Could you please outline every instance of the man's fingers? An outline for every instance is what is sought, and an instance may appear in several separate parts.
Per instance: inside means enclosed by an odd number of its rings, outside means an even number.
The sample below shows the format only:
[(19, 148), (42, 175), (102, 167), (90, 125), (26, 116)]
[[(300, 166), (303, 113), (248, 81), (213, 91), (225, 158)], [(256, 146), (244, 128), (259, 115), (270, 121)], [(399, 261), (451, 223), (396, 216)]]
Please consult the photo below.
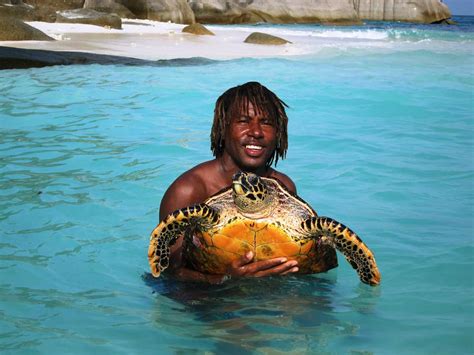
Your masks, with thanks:
[(293, 260), (288, 261), (287, 258), (283, 257), (253, 262), (254, 255), (253, 251), (248, 253), (232, 262), (228, 270), (228, 274), (237, 277), (259, 277), (275, 275), (284, 275), (289, 273), (298, 272), (297, 261)]
[(291, 273), (297, 272), (299, 270), (297, 266), (297, 262), (293, 260), (291, 260), (269, 268), (261, 269), (255, 273), (254, 273), (253, 277), (262, 277), (276, 275), (285, 275)]
[(283, 266), (287, 263), (288, 263), (296, 265), (296, 261), (287, 261), (287, 258), (281, 257), (283, 258), (277, 258), (266, 260), (255, 262), (248, 266), (250, 270), (251, 267), (253, 272), (257, 272), (266, 270), (271, 269), (277, 269), (286, 268)]
[(267, 260), (251, 263), (243, 267), (247, 269), (245, 275), (253, 277), (261, 277), (275, 275), (281, 275), (285, 273), (297, 271), (297, 262), (293, 260), (287, 261), (287, 258), (277, 258), (273, 259)]
[(252, 251), (250, 251), (241, 257), (237, 259), (232, 262), (232, 268), (236, 269), (239, 268), (240, 268), (249, 263), (252, 261), (253, 257), (254, 256)]
[(293, 267), (290, 269), (280, 274), (281, 275), (286, 275), (294, 273), (299, 271), (299, 268), (295, 266), (296, 267)]

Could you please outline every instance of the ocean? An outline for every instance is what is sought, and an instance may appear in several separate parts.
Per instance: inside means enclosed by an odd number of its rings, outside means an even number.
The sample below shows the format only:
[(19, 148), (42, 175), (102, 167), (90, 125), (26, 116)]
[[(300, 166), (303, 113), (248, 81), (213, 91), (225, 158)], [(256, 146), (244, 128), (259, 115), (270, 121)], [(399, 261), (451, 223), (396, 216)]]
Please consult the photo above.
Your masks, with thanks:
[[(474, 17), (458, 17), (456, 26), (374, 23), (353, 27), (330, 27), (311, 25), (283, 25), (227, 26), (247, 30), (271, 30), (273, 34), (301, 39), (305, 52), (285, 57), (218, 60), (194, 59), (166, 62), (158, 67), (109, 65), (66, 66), (0, 71), (0, 352), (7, 354), (61, 353), (170, 354), (208, 353), (302, 354), (466, 354), (474, 352), (474, 234), (474, 127)], [(165, 276), (156, 280), (149, 275), (147, 252), (149, 234), (158, 222), (158, 208), (164, 191), (177, 176), (199, 162), (212, 158), (209, 137), (215, 100), (227, 88), (249, 81), (260, 81), (289, 105), (289, 155), (276, 167), (293, 178), (299, 193), (320, 215), (333, 217), (354, 229), (374, 253), (382, 275), (381, 286), (371, 287), (361, 283), (353, 269), (339, 253), (339, 267), (324, 274), (230, 281), (219, 286), (184, 283)]]

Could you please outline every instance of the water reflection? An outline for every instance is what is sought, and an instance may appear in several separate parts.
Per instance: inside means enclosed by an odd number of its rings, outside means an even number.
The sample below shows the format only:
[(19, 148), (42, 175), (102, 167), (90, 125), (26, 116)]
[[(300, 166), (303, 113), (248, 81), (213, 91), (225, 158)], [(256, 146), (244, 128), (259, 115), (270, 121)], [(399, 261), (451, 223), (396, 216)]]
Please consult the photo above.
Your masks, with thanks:
[[(169, 327), (175, 327), (178, 334), (201, 340), (207, 337), (213, 338), (213, 352), (238, 353), (257, 349), (262, 352), (288, 351), (307, 352), (326, 345), (338, 335), (352, 335), (357, 332), (357, 327), (349, 322), (338, 319), (337, 314), (341, 308), (338, 304), (340, 299), (336, 293), (336, 281), (326, 276), (306, 275), (277, 278), (251, 279), (233, 280), (223, 285), (212, 286), (190, 283), (178, 282), (166, 277), (155, 279), (149, 274), (144, 274), (143, 278), (145, 283), (159, 296), (153, 320), (161, 327), (165, 321)], [(369, 288), (364, 285), (354, 290), (356, 298), (344, 300), (345, 305), (354, 306), (349, 312), (356, 310), (367, 313), (376, 302)], [(166, 311), (162, 307), (169, 307), (169, 301), (173, 301), (175, 307)], [(176, 347), (177, 351), (190, 350)]]

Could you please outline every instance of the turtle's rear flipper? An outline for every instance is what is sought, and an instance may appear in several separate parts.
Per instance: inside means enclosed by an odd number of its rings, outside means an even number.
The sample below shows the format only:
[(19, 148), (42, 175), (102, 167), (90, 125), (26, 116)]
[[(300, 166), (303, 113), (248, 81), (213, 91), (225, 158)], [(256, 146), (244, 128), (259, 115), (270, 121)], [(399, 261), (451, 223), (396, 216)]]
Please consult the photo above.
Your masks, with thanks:
[(344, 255), (347, 260), (358, 273), (362, 282), (372, 285), (379, 285), (381, 276), (376, 264), (374, 256), (370, 250), (357, 235), (352, 230), (340, 223), (328, 217), (312, 217), (307, 223), (303, 222), (303, 225), (310, 228), (312, 233), (317, 236), (326, 237), (331, 244)]
[(213, 225), (218, 221), (218, 214), (211, 208), (205, 204), (200, 204), (177, 210), (167, 216), (163, 220), (152, 232), (150, 238), (150, 242), (148, 250), (148, 259), (153, 277), (159, 277), (162, 271), (168, 267), (170, 258), (170, 248), (185, 231), (191, 225), (198, 226), (201, 231)]

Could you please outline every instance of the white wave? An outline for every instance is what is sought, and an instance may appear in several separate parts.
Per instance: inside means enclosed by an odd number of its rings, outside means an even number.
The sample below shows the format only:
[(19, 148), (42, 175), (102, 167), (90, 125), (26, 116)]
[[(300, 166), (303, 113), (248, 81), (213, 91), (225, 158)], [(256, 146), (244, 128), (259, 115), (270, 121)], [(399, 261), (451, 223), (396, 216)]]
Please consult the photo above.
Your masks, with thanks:
[(317, 32), (312, 34), (314, 37), (333, 38), (345, 38), (358, 39), (381, 40), (386, 39), (390, 36), (385, 32), (373, 30), (360, 30), (348, 31), (332, 30), (327, 31), (323, 31), (320, 33)]
[(294, 29), (280, 28), (276, 26), (269, 27), (259, 26), (230, 26), (208, 25), (209, 28), (225, 32), (226, 31), (253, 32), (261, 32), (279, 36), (308, 37), (333, 38), (336, 39), (346, 38), (351, 39), (359, 39), (380, 40), (387, 39), (389, 36), (386, 31), (368, 29), (366, 30), (352, 30), (330, 29), (324, 28), (307, 30), (309, 29)]

